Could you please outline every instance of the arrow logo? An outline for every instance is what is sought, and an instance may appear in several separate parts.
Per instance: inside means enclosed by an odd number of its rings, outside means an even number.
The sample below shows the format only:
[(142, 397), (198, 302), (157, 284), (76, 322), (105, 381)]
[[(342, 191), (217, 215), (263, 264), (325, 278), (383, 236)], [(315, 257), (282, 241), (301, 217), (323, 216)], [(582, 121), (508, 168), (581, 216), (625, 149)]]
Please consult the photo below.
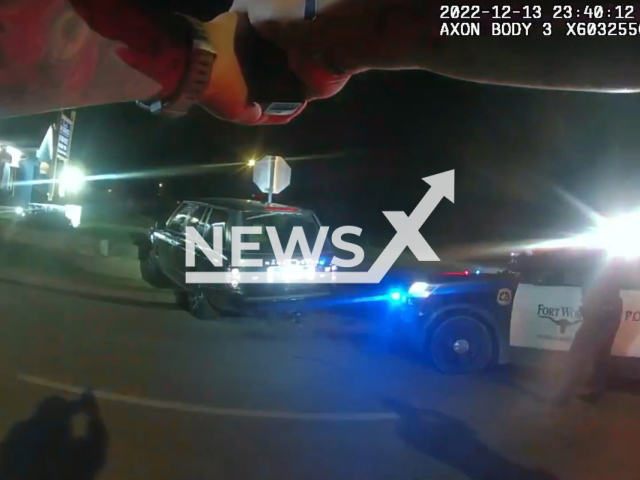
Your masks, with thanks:
[[(411, 250), (417, 259), (422, 262), (430, 262), (439, 261), (439, 258), (428, 243), (420, 233), (420, 229), (442, 200), (446, 198), (453, 203), (455, 198), (455, 171), (451, 170), (422, 179), (431, 187), (408, 217), (405, 212), (396, 211), (383, 213), (395, 229), (396, 233), (391, 241), (386, 247), (367, 272), (357, 272), (339, 271), (310, 280), (309, 283), (359, 283), (366, 284), (379, 283), (384, 277), (407, 247)], [(186, 283), (229, 283), (228, 273), (222, 272), (186, 272)], [(253, 271), (249, 279), (242, 279), (241, 283), (288, 283), (268, 278), (267, 272), (257, 272)]]
[(403, 212), (383, 212), (396, 231), (395, 236), (387, 246), (367, 273), (370, 280), (366, 283), (379, 283), (402, 253), (408, 247), (419, 261), (439, 261), (439, 258), (421, 234), (419, 230), (433, 212), (444, 196), (453, 203), (455, 184), (454, 169), (432, 176), (423, 178), (431, 187), (415, 208), (409, 217)]

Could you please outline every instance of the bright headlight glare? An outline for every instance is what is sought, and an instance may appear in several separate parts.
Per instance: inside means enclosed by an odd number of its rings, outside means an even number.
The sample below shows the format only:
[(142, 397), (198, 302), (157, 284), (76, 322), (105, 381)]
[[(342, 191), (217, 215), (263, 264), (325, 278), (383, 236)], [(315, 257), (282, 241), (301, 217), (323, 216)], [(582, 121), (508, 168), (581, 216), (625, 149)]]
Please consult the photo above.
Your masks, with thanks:
[(609, 251), (609, 253), (615, 256), (632, 257), (637, 257), (640, 253), (638, 246), (637, 238), (640, 233), (640, 215), (637, 211), (608, 219), (603, 219), (599, 221), (596, 231), (597, 241)]
[(79, 168), (74, 166), (69, 165), (65, 166), (60, 176), (59, 181), (62, 188), (68, 192), (75, 193), (81, 190), (86, 182), (86, 177), (83, 171)]
[(578, 248), (589, 248), (607, 251), (611, 256), (632, 258), (640, 256), (640, 245), (637, 240), (640, 235), (640, 212), (633, 212), (610, 218), (603, 217), (598, 219), (596, 226), (587, 232), (566, 238), (549, 240), (532, 245), (528, 248), (535, 249)]
[(414, 282), (411, 286), (408, 292), (410, 296), (423, 298), (428, 297), (431, 293), (432, 289), (431, 289), (429, 284), (425, 282)]

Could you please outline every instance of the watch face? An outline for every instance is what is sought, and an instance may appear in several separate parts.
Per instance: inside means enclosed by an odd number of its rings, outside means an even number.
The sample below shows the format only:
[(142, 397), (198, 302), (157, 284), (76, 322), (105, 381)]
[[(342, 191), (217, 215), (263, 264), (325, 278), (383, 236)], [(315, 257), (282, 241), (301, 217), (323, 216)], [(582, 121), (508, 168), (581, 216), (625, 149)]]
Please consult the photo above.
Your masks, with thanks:
[(318, 10), (318, 6), (317, 4), (318, 0), (305, 0), (304, 19), (305, 20), (312, 20), (316, 18), (317, 10)]
[(284, 102), (274, 102), (263, 108), (264, 114), (273, 115), (289, 115), (295, 113), (302, 105), (302, 103)]

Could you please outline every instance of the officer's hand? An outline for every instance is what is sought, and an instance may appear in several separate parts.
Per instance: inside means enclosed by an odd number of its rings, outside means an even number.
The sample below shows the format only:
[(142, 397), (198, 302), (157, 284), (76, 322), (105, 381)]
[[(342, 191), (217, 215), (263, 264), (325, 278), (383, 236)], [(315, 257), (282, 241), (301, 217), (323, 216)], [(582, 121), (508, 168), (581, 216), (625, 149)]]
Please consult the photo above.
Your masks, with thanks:
[(306, 87), (307, 100), (329, 98), (342, 90), (350, 78), (350, 74), (342, 74), (334, 72), (335, 68), (329, 67), (320, 52), (324, 49), (318, 39), (310, 34), (305, 22), (287, 21), (268, 21), (261, 21), (256, 24), (256, 28), (262, 37), (277, 45), (286, 51), (288, 56), (289, 66), (296, 76), (302, 79)]
[(88, 415), (95, 418), (99, 417), (100, 411), (97, 401), (92, 391), (88, 390), (82, 394), (80, 398), (78, 403), (79, 411)]
[(241, 69), (240, 63), (235, 51), (235, 41), (238, 28), (238, 14), (226, 13), (216, 18), (207, 24), (206, 28), (216, 53), (215, 59), (209, 84), (200, 103), (212, 113), (218, 117), (235, 122), (249, 124), (255, 124), (262, 118), (262, 112), (260, 107), (248, 101), (248, 87)]
[[(327, 97), (341, 89), (349, 77), (343, 77), (341, 85), (336, 86), (334, 76), (324, 74), (319, 67), (295, 53), (282, 50), (261, 37), (250, 23), (245, 12), (226, 12), (205, 25), (217, 55), (213, 68), (209, 85), (200, 103), (204, 107), (217, 117), (239, 123), (253, 125), (287, 123), (304, 109), (308, 100)], [(272, 102), (300, 102), (302, 106), (291, 115), (265, 115), (261, 106), (254, 101), (258, 96)], [(273, 50), (273, 58), (269, 50), (265, 55), (265, 45)]]

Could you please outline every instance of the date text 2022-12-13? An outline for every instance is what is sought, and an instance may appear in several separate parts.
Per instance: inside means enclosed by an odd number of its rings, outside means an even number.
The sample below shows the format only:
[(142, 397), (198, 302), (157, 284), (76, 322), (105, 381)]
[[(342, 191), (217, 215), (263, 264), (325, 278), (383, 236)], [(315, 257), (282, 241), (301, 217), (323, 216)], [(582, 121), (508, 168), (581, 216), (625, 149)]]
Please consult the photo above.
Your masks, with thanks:
[(633, 5), (594, 5), (578, 7), (566, 5), (557, 5), (545, 7), (538, 5), (525, 5), (517, 7), (508, 5), (483, 6), (477, 5), (440, 5), (439, 10), (440, 27), (438, 32), (440, 36), (534, 36), (547, 37), (560, 35), (571, 37), (595, 37), (636, 36), (640, 35), (640, 9)]

